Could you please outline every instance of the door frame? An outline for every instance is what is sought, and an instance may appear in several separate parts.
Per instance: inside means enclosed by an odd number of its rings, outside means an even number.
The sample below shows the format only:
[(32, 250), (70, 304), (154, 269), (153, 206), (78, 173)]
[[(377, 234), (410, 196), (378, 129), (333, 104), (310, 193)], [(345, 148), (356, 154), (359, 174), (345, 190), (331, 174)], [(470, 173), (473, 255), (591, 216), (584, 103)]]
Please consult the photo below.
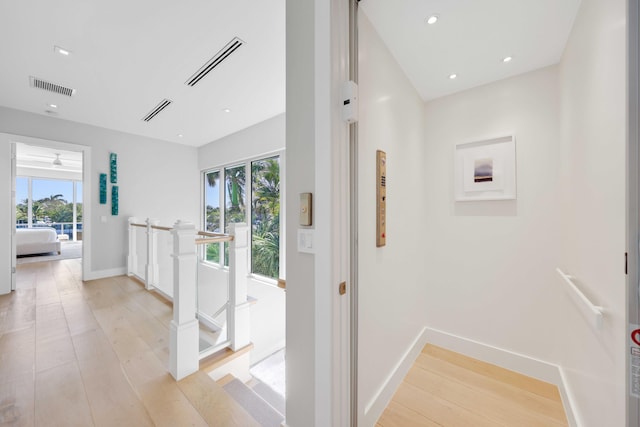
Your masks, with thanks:
[[(92, 182), (91, 147), (77, 144), (56, 141), (12, 134), (6, 134), (12, 146), (12, 197), (13, 201), (12, 216), (12, 223), (8, 225), (12, 228), (11, 246), (12, 266), (15, 266), (16, 262), (15, 223), (15, 191), (16, 169), (15, 151), (16, 143), (22, 143), (27, 145), (31, 145), (63, 150), (81, 152), (83, 155), (82, 176), (83, 190), (82, 188), (83, 200), (83, 234), (82, 257), (82, 280), (91, 275), (91, 215), (93, 200), (91, 196)], [(15, 269), (12, 269), (12, 289), (14, 288), (15, 278)]]
[[(639, 51), (640, 46), (639, 27), (640, 11), (639, 0), (629, 0), (627, 10), (627, 47), (628, 51), (627, 74), (628, 97), (627, 102), (627, 214), (626, 222), (627, 236), (627, 330), (631, 331), (631, 325), (640, 325), (640, 277), (639, 273), (640, 255), (639, 251), (640, 237), (640, 211), (639, 207), (640, 193), (640, 173), (639, 125), (640, 81)], [(627, 357), (626, 376), (627, 410), (627, 427), (633, 427), (640, 425), (640, 399), (631, 395), (631, 356), (629, 347), (625, 344)], [(631, 344), (630, 336), (626, 339)]]

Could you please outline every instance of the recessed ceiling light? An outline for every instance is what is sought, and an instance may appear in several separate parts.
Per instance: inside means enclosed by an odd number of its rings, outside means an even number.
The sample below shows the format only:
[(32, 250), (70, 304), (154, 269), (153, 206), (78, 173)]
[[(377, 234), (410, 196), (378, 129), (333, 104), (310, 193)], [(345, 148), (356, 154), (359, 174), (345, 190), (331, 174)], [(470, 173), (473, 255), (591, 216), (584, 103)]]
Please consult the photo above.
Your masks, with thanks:
[(507, 63), (512, 61), (513, 59), (513, 57), (509, 56), (505, 57), (502, 60), (503, 63)]
[(226, 108), (222, 110), (226, 113), (230, 113), (231, 111), (231, 109), (227, 108)]
[(71, 51), (67, 49), (63, 48), (59, 46), (54, 46), (54, 51), (64, 56), (69, 56), (71, 53)]
[(431, 25), (436, 23), (439, 19), (439, 16), (437, 15), (430, 15), (426, 20), (427, 24)]
[(183, 134), (177, 134), (178, 137), (181, 138), (183, 137)]
[(449, 76), (449, 80), (450, 79), (452, 80), (457, 78), (457, 74), (453, 73), (455, 74), (450, 74)]
[(45, 104), (50, 108), (57, 109), (58, 107), (58, 105), (56, 104)]

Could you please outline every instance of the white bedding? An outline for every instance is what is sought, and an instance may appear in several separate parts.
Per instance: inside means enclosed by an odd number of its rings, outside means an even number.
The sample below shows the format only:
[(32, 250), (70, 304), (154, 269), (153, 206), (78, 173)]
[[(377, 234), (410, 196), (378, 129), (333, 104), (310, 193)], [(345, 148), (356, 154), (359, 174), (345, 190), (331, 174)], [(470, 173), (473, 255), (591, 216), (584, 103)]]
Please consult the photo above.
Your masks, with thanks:
[(16, 255), (23, 255), (45, 253), (55, 252), (60, 253), (61, 247), (54, 228), (41, 228), (16, 229)]

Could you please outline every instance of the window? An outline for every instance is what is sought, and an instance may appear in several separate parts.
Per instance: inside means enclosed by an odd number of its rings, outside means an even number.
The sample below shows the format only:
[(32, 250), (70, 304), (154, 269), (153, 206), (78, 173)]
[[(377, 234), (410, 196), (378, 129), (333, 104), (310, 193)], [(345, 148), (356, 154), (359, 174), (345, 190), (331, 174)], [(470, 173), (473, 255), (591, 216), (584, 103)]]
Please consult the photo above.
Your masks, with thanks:
[(65, 234), (72, 240), (82, 240), (82, 219), (83, 215), (82, 194), (82, 181), (51, 179), (42, 179), (31, 177), (16, 177), (16, 227), (20, 228), (33, 227), (53, 227), (59, 235)]
[[(204, 215), (205, 231), (211, 232), (220, 233), (220, 171), (212, 171), (204, 174), (205, 202), (205, 210)], [(204, 258), (207, 261), (211, 261), (216, 263), (220, 262), (220, 244), (210, 244), (206, 246)]]
[[(229, 232), (229, 224), (250, 221), (252, 238), (251, 245), (251, 269), (252, 273), (271, 278), (279, 278), (280, 238), (280, 160), (278, 156), (255, 160), (204, 172), (204, 225), (207, 232)], [(229, 263), (229, 244), (225, 243), (208, 245), (203, 256), (203, 260), (227, 266)]]
[[(229, 223), (246, 222), (245, 190), (246, 178), (246, 166), (242, 165), (228, 168), (225, 168), (224, 172), (225, 176), (225, 200), (224, 227), (225, 233), (229, 232)], [(224, 262), (225, 267), (229, 265), (229, 253), (228, 255), (229, 246), (228, 242), (224, 242), (224, 253), (225, 255)]]
[(280, 169), (278, 157), (251, 162), (252, 186), (252, 219), (251, 223), (252, 229), (251, 256), (253, 273), (273, 278), (279, 278), (280, 224)]

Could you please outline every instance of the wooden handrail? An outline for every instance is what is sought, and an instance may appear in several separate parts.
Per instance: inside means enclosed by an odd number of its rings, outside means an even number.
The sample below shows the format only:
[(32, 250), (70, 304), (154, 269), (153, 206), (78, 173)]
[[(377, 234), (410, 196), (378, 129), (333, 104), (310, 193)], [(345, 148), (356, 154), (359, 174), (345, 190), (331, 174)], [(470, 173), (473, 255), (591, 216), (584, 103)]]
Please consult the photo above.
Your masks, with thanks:
[[(151, 225), (151, 228), (154, 229), (166, 231), (171, 231), (174, 229), (170, 227), (168, 227), (155, 225)], [(136, 227), (147, 228), (147, 224), (134, 223), (130, 223), (130, 225)]]
[(218, 237), (229, 236), (228, 234), (218, 233), (202, 231), (198, 231), (197, 234), (201, 236), (212, 237)]
[(210, 237), (196, 238), (195, 241), (196, 244), (207, 244), (211, 243), (228, 242), (234, 240), (234, 237), (229, 235), (220, 235), (222, 236), (214, 237)]
[(200, 238), (196, 238), (196, 244), (204, 244), (224, 242), (232, 241), (234, 239), (232, 235), (202, 231), (198, 231), (197, 234), (199, 236), (204, 236)]
[[(234, 240), (233, 236), (227, 234), (207, 232), (205, 231), (198, 231), (196, 235), (204, 237), (200, 238), (196, 238), (196, 244), (204, 244), (224, 242), (228, 242)], [(170, 227), (156, 225), (151, 225), (150, 228), (158, 230), (167, 231), (172, 231), (174, 228)], [(147, 224), (135, 223), (130, 223), (131, 226), (143, 228), (147, 228)]]

